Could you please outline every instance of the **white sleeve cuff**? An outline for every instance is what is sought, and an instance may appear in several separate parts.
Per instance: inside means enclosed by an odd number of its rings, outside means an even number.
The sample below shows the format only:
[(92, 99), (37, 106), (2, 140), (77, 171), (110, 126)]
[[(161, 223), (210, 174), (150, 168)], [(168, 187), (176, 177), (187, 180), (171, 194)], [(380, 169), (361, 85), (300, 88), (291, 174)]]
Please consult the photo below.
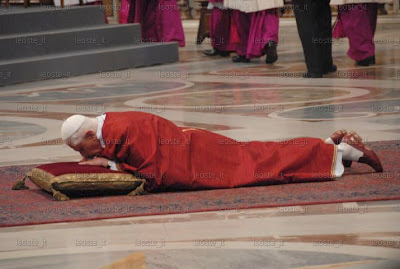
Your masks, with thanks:
[(112, 161), (108, 161), (108, 164), (111, 170), (115, 171), (119, 171), (117, 167), (116, 162)]

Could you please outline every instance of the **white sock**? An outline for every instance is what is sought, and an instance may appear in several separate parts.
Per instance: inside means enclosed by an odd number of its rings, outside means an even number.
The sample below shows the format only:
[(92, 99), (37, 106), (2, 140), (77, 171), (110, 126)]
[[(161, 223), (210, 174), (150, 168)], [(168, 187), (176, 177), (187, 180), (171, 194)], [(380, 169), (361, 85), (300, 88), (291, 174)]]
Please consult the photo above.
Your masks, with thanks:
[(342, 156), (343, 152), (343, 148), (339, 145), (337, 147), (337, 156), (335, 164), (335, 179), (336, 179), (342, 176), (344, 172), (344, 167), (342, 163), (343, 158)]
[(331, 137), (328, 138), (324, 141), (328, 144), (335, 144), (333, 140), (332, 141)]
[(363, 152), (355, 148), (350, 145), (345, 143), (342, 143), (338, 146), (343, 150), (342, 159), (345, 160), (358, 161), (364, 154)]

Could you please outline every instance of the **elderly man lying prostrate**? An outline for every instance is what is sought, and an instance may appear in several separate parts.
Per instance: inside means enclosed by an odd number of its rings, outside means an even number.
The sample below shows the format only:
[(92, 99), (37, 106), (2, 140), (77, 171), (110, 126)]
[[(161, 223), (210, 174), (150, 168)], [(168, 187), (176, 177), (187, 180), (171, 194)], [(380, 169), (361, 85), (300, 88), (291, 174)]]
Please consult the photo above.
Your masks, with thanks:
[(377, 173), (383, 170), (380, 160), (374, 152), (364, 145), (360, 137), (354, 132), (348, 133), (344, 130), (338, 131), (325, 141), (317, 138), (300, 138), (276, 142), (240, 142), (212, 132), (200, 129), (179, 127), (167, 120), (153, 114), (138, 112), (109, 112), (95, 118), (91, 118), (80, 115), (71, 116), (63, 124), (61, 130), (62, 139), (73, 149), (80, 152), (83, 158), (80, 164), (102, 166), (115, 170), (125, 171), (146, 179), (145, 190), (151, 192), (170, 190), (191, 190), (225, 188), (286, 183), (321, 181), (337, 179), (344, 173), (343, 161), (348, 166), (353, 161), (370, 165)]

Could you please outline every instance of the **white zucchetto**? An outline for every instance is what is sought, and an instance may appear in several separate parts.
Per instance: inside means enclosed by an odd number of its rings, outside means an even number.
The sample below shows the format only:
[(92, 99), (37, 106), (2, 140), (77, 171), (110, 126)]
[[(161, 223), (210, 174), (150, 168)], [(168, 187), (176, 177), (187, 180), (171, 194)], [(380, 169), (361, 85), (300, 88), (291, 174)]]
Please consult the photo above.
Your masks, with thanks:
[(82, 115), (73, 115), (65, 120), (61, 128), (61, 137), (64, 141), (70, 139), (82, 126), (85, 121), (85, 119), (86, 117)]

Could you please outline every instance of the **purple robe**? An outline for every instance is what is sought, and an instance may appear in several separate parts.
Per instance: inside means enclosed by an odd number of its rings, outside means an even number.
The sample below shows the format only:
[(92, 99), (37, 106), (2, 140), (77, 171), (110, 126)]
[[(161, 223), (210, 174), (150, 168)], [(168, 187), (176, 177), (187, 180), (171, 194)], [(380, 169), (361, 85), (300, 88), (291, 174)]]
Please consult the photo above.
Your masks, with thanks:
[(130, 1), (128, 0), (121, 0), (121, 3), (119, 11), (119, 23), (122, 24), (127, 24), (129, 19), (130, 3)]
[(251, 13), (245, 13), (238, 10), (233, 10), (232, 13), (239, 38), (239, 42), (237, 46), (236, 51), (238, 55), (246, 55), (247, 53), (248, 44), (249, 36), (251, 21)]
[(178, 5), (176, 0), (131, 0), (129, 19), (129, 23), (140, 23), (142, 32), (142, 42), (169, 42), (174, 41), (178, 42), (180, 47), (185, 47), (185, 40), (183, 28)]
[(231, 13), (233, 12), (230, 10), (222, 10), (216, 7), (215, 6), (212, 10), (210, 18), (210, 35), (211, 43), (212, 47), (218, 49), (222, 51), (236, 51), (237, 41), (238, 43), (237, 37), (236, 28), (235, 30), (233, 19)]
[(237, 53), (240, 55), (245, 55), (249, 59), (263, 56), (265, 53), (265, 45), (270, 41), (274, 41), (277, 45), (279, 41), (278, 35), (279, 33), (279, 22), (278, 9), (270, 9), (252, 13), (245, 13), (238, 10), (233, 10), (233, 15), (236, 23), (236, 27), (240, 40), (240, 42), (237, 47)]
[(374, 36), (376, 28), (378, 4), (374, 3), (365, 3), (361, 4), (354, 4), (342, 5), (338, 7), (338, 20), (340, 20), (345, 36), (347, 36), (349, 40), (349, 45), (348, 56), (355, 61), (359, 61), (369, 57), (375, 55), (375, 51)]

